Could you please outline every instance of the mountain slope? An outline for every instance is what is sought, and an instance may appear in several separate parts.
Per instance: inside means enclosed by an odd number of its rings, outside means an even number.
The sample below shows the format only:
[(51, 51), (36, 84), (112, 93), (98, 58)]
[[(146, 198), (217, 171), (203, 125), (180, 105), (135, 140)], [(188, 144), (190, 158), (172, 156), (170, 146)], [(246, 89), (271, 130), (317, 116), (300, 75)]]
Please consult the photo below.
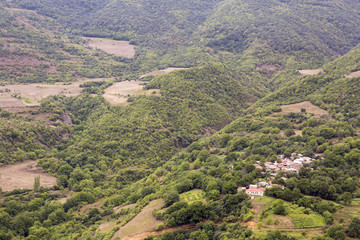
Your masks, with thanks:
[(359, 116), (360, 104), (360, 100), (357, 93), (359, 91), (360, 81), (360, 76), (346, 77), (347, 75), (360, 69), (359, 60), (360, 62), (360, 49), (354, 49), (347, 54), (329, 63), (324, 66), (325, 73), (312, 76), (300, 76), (300, 73), (296, 74), (290, 75), (290, 80), (276, 91), (268, 95), (259, 101), (256, 105), (262, 107), (267, 106), (294, 103), (309, 100), (316, 105), (328, 110), (336, 120), (345, 120), (351, 122), (355, 128), (355, 126), (360, 126)]
[[(52, 17), (62, 24), (73, 29), (75, 33), (85, 34), (95, 36), (106, 36), (121, 39), (127, 39), (139, 45), (140, 63), (150, 62), (146, 54), (164, 64), (161, 60), (166, 60), (168, 65), (193, 64), (195, 58), (199, 63), (214, 59), (223, 61), (235, 67), (247, 65), (251, 72), (263, 64), (271, 64), (283, 68), (305, 66), (310, 67), (319, 66), (327, 61), (347, 52), (359, 43), (360, 37), (359, 31), (360, 11), (359, 5), (353, 1), (347, 0), (304, 0), (300, 1), (290, 0), (251, 1), (219, 0), (145, 1), (125, 1), (119, 0), (95, 1), (56, 1), (52, 0), (40, 1), (17, 0), (6, 2), (10, 5), (34, 10), (41, 14)], [(159, 67), (151, 62), (151, 68)]]
[(0, 1), (0, 23), (1, 27), (0, 32), (0, 81), (5, 82), (45, 82), (72, 81), (79, 77), (101, 77), (120, 76), (119, 71), (126, 71), (124, 60), (115, 59), (111, 56), (88, 49), (83, 46), (81, 40), (70, 37), (64, 33), (64, 27), (53, 19), (39, 14), (31, 10), (27, 10), (12, 8), (6, 8)]

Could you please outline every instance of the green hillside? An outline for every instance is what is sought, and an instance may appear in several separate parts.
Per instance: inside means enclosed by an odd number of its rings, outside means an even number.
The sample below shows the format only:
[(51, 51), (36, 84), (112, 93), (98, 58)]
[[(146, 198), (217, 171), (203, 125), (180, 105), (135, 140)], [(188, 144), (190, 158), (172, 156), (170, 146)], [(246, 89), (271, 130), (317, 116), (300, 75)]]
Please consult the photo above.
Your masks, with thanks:
[(116, 59), (104, 53), (96, 53), (89, 50), (82, 46), (82, 40), (67, 36), (64, 32), (64, 27), (51, 18), (40, 15), (30, 10), (7, 8), (0, 1), (0, 59), (1, 63), (0, 70), (0, 81), (9, 83), (20, 82), (24, 83), (41, 82), (51, 82), (49, 83), (72, 81), (79, 77), (87, 77), (91, 78), (100, 77), (122, 76), (121, 71), (125, 71), (126, 65), (122, 59)]
[[(0, 98), (0, 184), (0, 240), (74, 239), (218, 240), (343, 240), (360, 238), (360, 42), (360, 4), (351, 0), (145, 0), (0, 0), (0, 84), (4, 86)], [(9, 95), (8, 84), (20, 83), (26, 91), (29, 83), (71, 82), (82, 78), (82, 93), (65, 93), (68, 83), (63, 84), (65, 95), (50, 96), (41, 100), (39, 106), (11, 106), (23, 95), (16, 93)], [(135, 45), (136, 53), (132, 58), (119, 57), (85, 45), (94, 37), (109, 48), (118, 48), (114, 40), (125, 40)], [(32, 189), (20, 184), (29, 172), (52, 178), (56, 183), (42, 184), (39, 177), (35, 178)], [(110, 96), (128, 101), (115, 105), (105, 100)], [(20, 165), (16, 173), (3, 172)], [(44, 84), (32, 85), (45, 91)], [(92, 78), (108, 78), (112, 79), (86, 81)], [(252, 199), (255, 192), (264, 194)], [(15, 179), (14, 187), (7, 184)], [(29, 160), (32, 167), (23, 165)], [(182, 67), (178, 71), (168, 67)]]
[[(130, 98), (131, 104), (125, 107), (119, 106), (110, 107), (101, 97), (94, 98), (84, 94), (78, 97), (68, 99), (64, 98), (61, 102), (51, 103), (67, 109), (73, 116), (75, 122), (79, 124), (71, 142), (63, 147), (57, 156), (75, 167), (76, 165), (85, 166), (88, 162), (87, 158), (99, 159), (97, 165), (104, 162), (110, 168), (116, 169), (127, 166), (140, 165), (156, 167), (163, 163), (172, 156), (178, 148), (187, 146), (207, 131), (213, 132), (220, 129), (238, 116), (251, 104), (256, 101), (257, 97), (253, 96), (248, 88), (243, 87), (241, 83), (244, 79), (238, 79), (220, 64), (216, 64), (188, 70), (179, 71), (162, 76), (156, 78), (146, 85), (147, 89), (159, 88), (162, 96), (142, 96)], [(92, 153), (84, 155), (84, 150)]]
[[(286, 1), (278, 0), (264, 1), (205, 0), (191, 1), (187, 0), (177, 1), (66, 1), (31, 1), (18, 0), (7, 2), (7, 5), (34, 10), (40, 14), (52, 17), (62, 24), (72, 29), (73, 33), (129, 40), (139, 46), (139, 60), (135, 65), (147, 69), (170, 66), (191, 66), (195, 64), (211, 61), (223, 61), (235, 68), (252, 72), (259, 66), (270, 63), (279, 69), (287, 68), (310, 67), (320, 66), (325, 62), (345, 53), (357, 45), (360, 38), (358, 25), (359, 19), (359, 5), (350, 0), (326, 0)], [(157, 65), (151, 61), (156, 59)], [(210, 53), (206, 47), (211, 47)]]
[(268, 95), (257, 103), (257, 105), (264, 109), (264, 105), (270, 106), (275, 105), (289, 104), (309, 100), (316, 105), (329, 111), (332, 117), (338, 120), (345, 120), (351, 122), (355, 126), (360, 126), (359, 115), (360, 100), (357, 93), (359, 91), (360, 81), (359, 77), (346, 78), (345, 75), (346, 75), (359, 70), (360, 50), (356, 49), (347, 54), (329, 63), (324, 66), (325, 73), (323, 74), (311, 76), (300, 76), (300, 74), (283, 75), (283, 77), (288, 77), (287, 82), (278, 90)]

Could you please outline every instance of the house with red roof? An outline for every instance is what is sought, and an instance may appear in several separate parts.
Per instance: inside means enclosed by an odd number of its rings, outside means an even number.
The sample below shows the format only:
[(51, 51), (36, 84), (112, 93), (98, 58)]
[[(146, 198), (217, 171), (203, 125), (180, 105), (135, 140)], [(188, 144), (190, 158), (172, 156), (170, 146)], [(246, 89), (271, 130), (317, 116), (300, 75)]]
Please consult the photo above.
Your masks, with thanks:
[(264, 191), (263, 189), (253, 188), (248, 188), (250, 189), (246, 189), (245, 193), (246, 191), (246, 195), (247, 194), (250, 196), (264, 196)]

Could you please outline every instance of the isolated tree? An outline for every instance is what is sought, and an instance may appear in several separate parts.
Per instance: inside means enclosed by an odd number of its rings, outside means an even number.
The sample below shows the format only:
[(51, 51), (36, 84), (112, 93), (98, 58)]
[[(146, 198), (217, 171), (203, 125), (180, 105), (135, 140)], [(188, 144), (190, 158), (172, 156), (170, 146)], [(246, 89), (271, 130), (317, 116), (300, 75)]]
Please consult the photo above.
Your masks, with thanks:
[(34, 182), (34, 191), (37, 192), (40, 190), (40, 176), (36, 176), (38, 177), (35, 177)]

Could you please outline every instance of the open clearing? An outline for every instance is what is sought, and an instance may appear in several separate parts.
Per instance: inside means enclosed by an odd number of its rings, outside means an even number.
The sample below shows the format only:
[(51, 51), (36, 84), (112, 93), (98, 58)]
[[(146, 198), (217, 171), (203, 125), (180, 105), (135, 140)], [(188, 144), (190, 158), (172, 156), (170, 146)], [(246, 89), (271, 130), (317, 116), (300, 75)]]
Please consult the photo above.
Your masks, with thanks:
[(188, 68), (166, 68), (166, 69), (154, 71), (149, 73), (144, 74), (139, 77), (139, 79), (141, 79), (145, 77), (154, 76), (156, 76), (164, 74), (177, 70), (183, 70)]
[(120, 104), (126, 105), (128, 97), (132, 95), (143, 89), (143, 85), (141, 85), (142, 81), (132, 81), (116, 82), (111, 86), (105, 89), (104, 92), (103, 96), (111, 105)]
[(284, 105), (279, 107), (282, 109), (282, 110), (281, 114), (296, 113), (301, 113), (301, 109), (305, 109), (307, 113), (311, 113), (314, 114), (314, 117), (317, 118), (324, 115), (328, 116), (330, 114), (325, 110), (324, 110), (308, 101), (303, 102), (289, 105)]
[(95, 208), (101, 211), (102, 210), (101, 207), (105, 200), (105, 198), (103, 198), (98, 201), (92, 204), (88, 204), (83, 206), (80, 210), (80, 213), (84, 214), (88, 212), (93, 208)]
[[(82, 90), (79, 86), (82, 82), (76, 82), (69, 85), (60, 85), (38, 84), (19, 84), (0, 86), (0, 90), (4, 91), (0, 95), (0, 107), (5, 108), (19, 107), (30, 106), (38, 106), (41, 100), (42, 99), (51, 96), (58, 95), (62, 94), (66, 96), (75, 96), (80, 94)], [(18, 97), (13, 97), (16, 95)]]
[(344, 76), (347, 78), (359, 77), (360, 75), (360, 71), (355, 71), (357, 72), (353, 72)]
[(136, 46), (132, 45), (127, 41), (119, 41), (110, 39), (102, 38), (92, 38), (84, 37), (86, 47), (87, 46), (95, 49), (99, 49), (107, 53), (112, 54), (116, 56), (129, 58), (133, 58), (134, 57), (136, 52), (135, 47)]
[(24, 161), (26, 162), (17, 163), (12, 165), (6, 166), (0, 168), (0, 185), (3, 191), (10, 191), (16, 189), (32, 189), (33, 187), (35, 177), (40, 176), (40, 182), (41, 186), (46, 187), (50, 187), (56, 185), (56, 178), (45, 173), (43, 173), (41, 168), (36, 166), (36, 161)]
[(314, 69), (312, 70), (299, 70), (299, 73), (303, 75), (316, 75), (320, 73), (324, 73), (324, 70), (322, 69)]
[(51, 96), (60, 95), (64, 95), (68, 97), (75, 96), (79, 95), (82, 91), (84, 89), (80, 87), (80, 84), (90, 81), (103, 81), (112, 80), (115, 78), (97, 78), (93, 79), (80, 79), (79, 81), (71, 83), (67, 85), (63, 83), (51, 84), (42, 84), (38, 83), (30, 84), (17, 84), (0, 86), (0, 107), (5, 109), (11, 111), (18, 109), (22, 110), (26, 110), (26, 108), (35, 106), (39, 106), (41, 99)]
[(142, 211), (129, 222), (124, 226), (120, 228), (120, 230), (116, 233), (114, 235), (112, 239), (116, 238), (117, 236), (122, 240), (127, 240), (134, 239), (133, 236), (136, 235), (146, 232), (154, 231), (155, 227), (159, 224), (164, 222), (162, 221), (156, 220), (152, 213), (153, 210), (158, 210), (162, 207), (164, 203), (163, 199), (156, 199), (158, 200), (151, 201), (147, 206), (142, 209)]
[(343, 220), (343, 222), (345, 225), (349, 225), (353, 217), (360, 217), (360, 207), (358, 206), (345, 206), (345, 207), (341, 209), (334, 214), (335, 222), (337, 223), (341, 223)]

